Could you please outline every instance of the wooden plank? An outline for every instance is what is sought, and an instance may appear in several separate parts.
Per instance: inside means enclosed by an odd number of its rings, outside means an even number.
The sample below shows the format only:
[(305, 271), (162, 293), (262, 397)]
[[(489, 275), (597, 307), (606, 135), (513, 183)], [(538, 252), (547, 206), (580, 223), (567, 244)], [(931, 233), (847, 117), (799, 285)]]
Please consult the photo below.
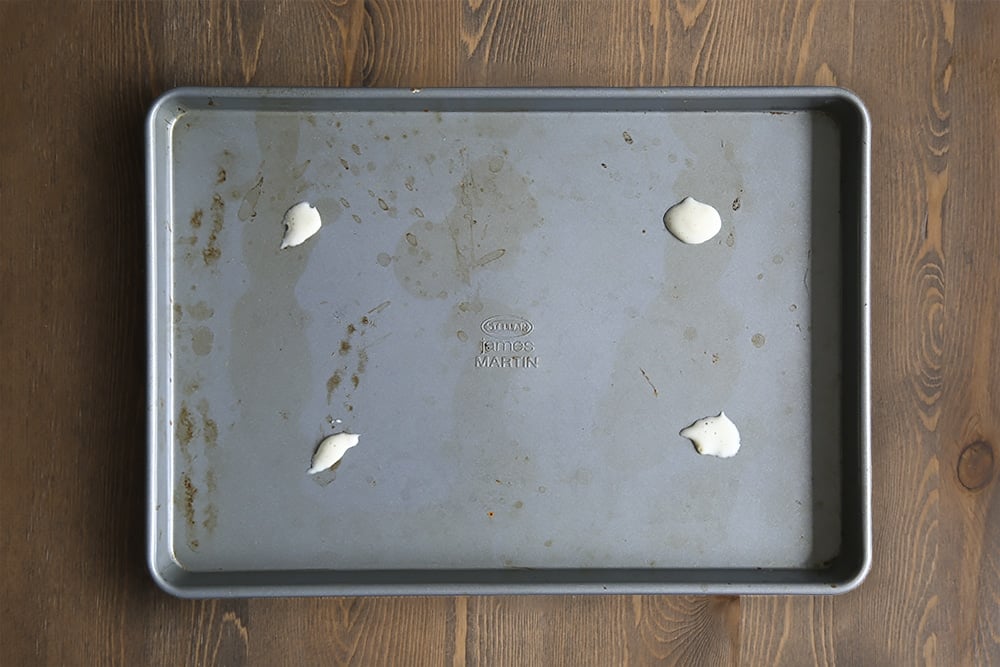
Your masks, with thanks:
[(936, 638), (939, 644), (955, 642), (956, 664), (997, 664), (1000, 660), (1000, 473), (1000, 335), (1000, 228), (995, 223), (1000, 206), (1000, 156), (1000, 108), (997, 104), (1000, 87), (1000, 3), (987, 3), (985, 8), (966, 2), (955, 7), (952, 53), (940, 49), (934, 62), (938, 74), (932, 94), (934, 137), (929, 143), (935, 180), (934, 205), (940, 191), (941, 209), (939, 229), (934, 214), (928, 216), (927, 240), (939, 234), (943, 260), (943, 311), (932, 320), (935, 346), (941, 348), (944, 387), (940, 420), (941, 496), (941, 543), (950, 546), (942, 555), (942, 573), (955, 588), (953, 606), (942, 598), (943, 633), (952, 632), (949, 638)]
[[(958, 605), (951, 566), (959, 551), (942, 538), (950, 520), (941, 500), (951, 467), (942, 450), (947, 438), (940, 419), (955, 401), (947, 389), (950, 359), (944, 346), (945, 314), (949, 301), (960, 299), (945, 279), (951, 258), (942, 242), (949, 180), (957, 172), (951, 162), (951, 61), (955, 44), (955, 3), (930, 1), (897, 7), (867, 2), (858, 6), (857, 61), (878, 69), (885, 52), (898, 54), (899, 62), (906, 62), (906, 76), (882, 77), (883, 90), (869, 93), (874, 130), (873, 160), (890, 168), (876, 170), (873, 180), (873, 247), (887, 250), (873, 256), (873, 330), (882, 334), (874, 337), (874, 369), (877, 387), (896, 389), (875, 394), (876, 450), (874, 465), (876, 521), (874, 570), (863, 592), (837, 601), (839, 624), (837, 655), (849, 663), (882, 655), (882, 662), (962, 664), (958, 644), (945, 638)], [(864, 631), (874, 626), (883, 628), (880, 640)], [(888, 32), (882, 26), (894, 21), (897, 28)]]

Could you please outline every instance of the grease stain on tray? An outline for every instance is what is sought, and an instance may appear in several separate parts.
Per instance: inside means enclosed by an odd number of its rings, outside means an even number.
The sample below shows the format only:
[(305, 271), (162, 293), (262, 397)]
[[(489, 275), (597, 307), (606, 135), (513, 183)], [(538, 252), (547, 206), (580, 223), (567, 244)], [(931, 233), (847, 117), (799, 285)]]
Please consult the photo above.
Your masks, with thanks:
[(253, 184), (242, 198), (237, 216), (239, 220), (245, 222), (254, 219), (257, 214), (257, 206), (262, 193), (264, 182), (263, 173), (258, 172), (257, 178)]
[(214, 338), (214, 332), (209, 328), (204, 326), (200, 326), (193, 329), (191, 343), (193, 352), (199, 356), (206, 356), (210, 354), (212, 349)]
[[(186, 460), (190, 458), (189, 447), (195, 436), (196, 428), (191, 412), (184, 401), (182, 400), (176, 423), (177, 425), (176, 433), (182, 454)], [(190, 459), (186, 462), (190, 465)]]
[(216, 421), (211, 417), (209, 406), (207, 399), (202, 398), (197, 404), (197, 408), (202, 420), (202, 433), (206, 449), (214, 449), (218, 444), (219, 429)]
[(202, 252), (203, 259), (206, 266), (210, 266), (216, 263), (221, 256), (221, 249), (219, 245), (219, 236), (222, 231), (224, 223), (225, 207), (224, 201), (219, 193), (214, 193), (210, 209), (210, 216), (212, 225), (206, 245)]
[(340, 370), (337, 370), (329, 377), (326, 384), (327, 394), (327, 402), (331, 404), (333, 395), (336, 392), (342, 381), (342, 375)]
[[(212, 534), (218, 522), (218, 511), (212, 499), (215, 493), (217, 484), (215, 479), (213, 450), (217, 447), (219, 432), (218, 425), (211, 415), (207, 399), (201, 398), (196, 405), (198, 416), (189, 408), (187, 401), (182, 399), (175, 424), (175, 437), (179, 446), (180, 487), (174, 496), (181, 506), (185, 521), (184, 528), (185, 540), (191, 550), (197, 551), (205, 538)], [(197, 387), (196, 382), (192, 387), (195, 392)]]
[(201, 378), (197, 376), (187, 380), (183, 383), (182, 391), (185, 396), (190, 397), (199, 391), (201, 387)]
[[(296, 420), (260, 419), (261, 406), (267, 406), (271, 414), (284, 412), (297, 415), (315, 388), (314, 374), (321, 371), (310, 364), (309, 343), (304, 329), (312, 316), (300, 303), (296, 288), (306, 269), (311, 253), (319, 244), (309, 243), (280, 250), (281, 222), (290, 205), (302, 199), (296, 190), (302, 185), (295, 172), (301, 170), (307, 156), (299, 156), (301, 117), (282, 113), (260, 112), (253, 116), (259, 150), (257, 175), (245, 185), (243, 224), (230, 230), (236, 239), (226, 246), (227, 252), (241, 253), (238, 275), (245, 276), (233, 296), (235, 300), (224, 331), (228, 339), (222, 342), (223, 330), (216, 328), (216, 346), (225, 343), (228, 359), (226, 370), (236, 413), (230, 417), (235, 424), (254, 424), (253, 438), (258, 443), (280, 443), (292, 439), (307, 440), (312, 434), (303, 433)], [(325, 225), (335, 224), (343, 208), (336, 200), (311, 200), (322, 212)]]
[(190, 549), (197, 551), (200, 547), (200, 542), (194, 535), (194, 529), (196, 525), (195, 502), (197, 497), (198, 491), (194, 485), (188, 473), (184, 473), (181, 480), (182, 488), (182, 503), (187, 530), (187, 543)]
[[(397, 278), (405, 289), (417, 296), (432, 299), (469, 291), (477, 272), (487, 270), (502, 270), (510, 257), (519, 251), (524, 236), (541, 227), (542, 223), (537, 204), (529, 189), (530, 179), (512, 169), (508, 162), (500, 162), (493, 156), (472, 163), (454, 190), (456, 204), (442, 222), (415, 220), (401, 236), (395, 252), (393, 265)], [(423, 212), (416, 208), (412, 211), (417, 218), (424, 218)]]
[(202, 300), (187, 306), (187, 313), (196, 321), (205, 321), (211, 318), (214, 314), (214, 309), (209, 306), (206, 302)]
[[(212, 267), (222, 255), (219, 238), (224, 226), (225, 204), (222, 196), (218, 193), (213, 193), (208, 209), (210, 227), (205, 226), (205, 208), (196, 208), (189, 219), (189, 225), (193, 234), (189, 236), (176, 236), (176, 244), (189, 246), (184, 251), (185, 260), (192, 265), (200, 253), (203, 264), (207, 267)], [(199, 254), (195, 248), (201, 240), (205, 240)]]
[(307, 170), (311, 163), (311, 159), (307, 159), (302, 163), (293, 167), (291, 171), (292, 178), (297, 180), (301, 178)]

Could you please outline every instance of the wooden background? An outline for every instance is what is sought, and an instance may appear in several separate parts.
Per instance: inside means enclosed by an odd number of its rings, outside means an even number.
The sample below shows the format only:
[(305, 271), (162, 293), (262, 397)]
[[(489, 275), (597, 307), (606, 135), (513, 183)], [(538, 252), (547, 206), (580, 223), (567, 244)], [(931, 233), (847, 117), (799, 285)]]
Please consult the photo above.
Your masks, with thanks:
[[(0, 288), (0, 661), (3, 665), (554, 664), (939, 665), (1000, 664), (1000, 495), (996, 470), (1000, 429), (1000, 137), (1000, 1), (896, 0), (635, 1), (391, 0), (28, 3), (0, 1)], [(185, 85), (450, 86), (839, 84), (853, 89), (868, 103), (873, 119), (872, 243), (873, 263), (874, 569), (860, 589), (840, 597), (524, 597), (180, 601), (157, 591), (143, 565), (144, 411), (145, 390), (143, 113), (155, 96), (168, 88)]]

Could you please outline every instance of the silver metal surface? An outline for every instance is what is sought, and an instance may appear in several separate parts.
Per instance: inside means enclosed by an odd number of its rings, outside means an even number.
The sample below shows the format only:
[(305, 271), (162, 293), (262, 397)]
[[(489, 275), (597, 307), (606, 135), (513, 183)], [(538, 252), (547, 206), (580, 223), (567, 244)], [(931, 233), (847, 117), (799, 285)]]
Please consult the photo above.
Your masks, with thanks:
[[(840, 88), (785, 89), (466, 90), (179, 89), (160, 98), (148, 116), (150, 324), (149, 566), (160, 586), (181, 596), (534, 592), (830, 593), (856, 587), (870, 566), (868, 243), (869, 119), (859, 100)], [(664, 230), (664, 210), (689, 194), (719, 209), (723, 231), (704, 246), (684, 246)], [(744, 447), (732, 460), (700, 457), (678, 430), (721, 409), (739, 426)], [(279, 251), (284, 211), (301, 200), (316, 204), (324, 220), (321, 232), (301, 246)], [(362, 435), (334, 475), (306, 475), (313, 450), (322, 437), (342, 428)]]

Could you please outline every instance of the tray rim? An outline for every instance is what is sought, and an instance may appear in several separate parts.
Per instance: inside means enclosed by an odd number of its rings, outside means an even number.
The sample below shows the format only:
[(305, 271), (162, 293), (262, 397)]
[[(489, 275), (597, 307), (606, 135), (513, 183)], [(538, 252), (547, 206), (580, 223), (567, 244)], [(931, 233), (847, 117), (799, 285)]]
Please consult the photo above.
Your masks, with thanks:
[[(147, 416), (146, 563), (153, 580), (163, 591), (182, 598), (355, 595), (576, 594), (839, 594), (858, 588), (872, 567), (870, 329), (870, 215), (871, 117), (861, 98), (847, 88), (819, 86), (724, 87), (610, 88), (605, 87), (501, 88), (432, 88), (180, 87), (164, 92), (151, 104), (145, 123), (147, 210)], [(853, 405), (844, 405), (843, 411), (856, 410), (856, 443), (857, 514), (859, 559), (834, 576), (816, 577), (823, 569), (692, 569), (454, 570), (365, 571), (356, 573), (363, 581), (352, 581), (350, 571), (290, 570), (267, 572), (184, 573), (173, 553), (161, 553), (159, 531), (158, 463), (161, 419), (169, 419), (161, 406), (162, 339), (168, 335), (159, 330), (162, 284), (169, 284), (170, 267), (158, 267), (161, 203), (157, 197), (162, 166), (158, 159), (170, 153), (170, 124), (186, 111), (186, 99), (255, 102), (265, 100), (277, 110), (304, 111), (295, 104), (343, 101), (381, 104), (405, 101), (409, 109), (387, 109), (403, 113), (442, 104), (441, 111), (475, 111), (474, 105), (491, 101), (497, 111), (572, 111), (571, 107), (535, 108), (542, 102), (566, 104), (588, 101), (599, 105), (618, 102), (629, 108), (599, 107), (592, 111), (644, 111), (643, 105), (676, 105), (651, 111), (820, 111), (824, 105), (844, 105), (854, 117), (860, 137), (853, 180), (856, 193), (856, 229), (851, 229), (858, 271), (848, 303), (858, 306), (856, 326), (849, 331), (858, 351)], [(662, 573), (692, 573), (712, 574), (701, 582), (675, 580)], [(404, 578), (376, 580), (414, 572), (438, 574), (414, 581)], [(731, 581), (724, 575), (755, 571), (756, 580)], [(308, 582), (310, 575), (337, 572), (324, 583)], [(303, 581), (265, 582), (269, 577), (283, 574)], [(212, 579), (231, 579), (231, 583), (211, 584)], [(645, 575), (634, 579), (620, 576), (629, 573)], [(719, 107), (720, 99), (734, 106)], [(226, 105), (209, 105), (224, 112)], [(738, 106), (753, 102), (753, 109)]]

